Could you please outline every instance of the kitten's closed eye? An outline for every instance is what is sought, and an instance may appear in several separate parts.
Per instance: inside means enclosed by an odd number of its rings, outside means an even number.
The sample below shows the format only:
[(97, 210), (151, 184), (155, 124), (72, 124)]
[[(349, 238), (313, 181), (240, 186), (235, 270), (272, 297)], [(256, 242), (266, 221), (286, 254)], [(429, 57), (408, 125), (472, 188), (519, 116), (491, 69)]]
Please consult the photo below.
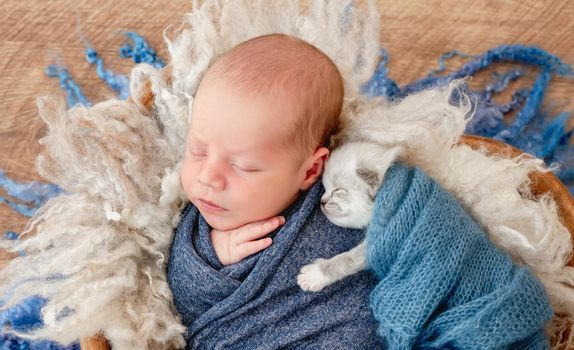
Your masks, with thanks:
[(321, 204), (324, 205), (334, 198), (347, 198), (349, 195), (349, 191), (343, 188), (336, 188), (336, 189), (330, 192), (330, 196), (324, 195), (321, 199)]
[(342, 188), (338, 188), (334, 191), (333, 191), (332, 195), (341, 198), (347, 198), (349, 194), (349, 191), (346, 189)]

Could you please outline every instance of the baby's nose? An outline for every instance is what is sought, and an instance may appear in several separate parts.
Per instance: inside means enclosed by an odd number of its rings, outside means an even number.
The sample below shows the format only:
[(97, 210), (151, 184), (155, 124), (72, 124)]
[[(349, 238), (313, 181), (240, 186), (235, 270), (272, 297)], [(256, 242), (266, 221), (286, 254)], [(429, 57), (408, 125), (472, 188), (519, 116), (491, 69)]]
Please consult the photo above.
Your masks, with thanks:
[(203, 164), (196, 178), (197, 182), (204, 186), (213, 188), (218, 190), (222, 190), (225, 186), (225, 182), (223, 176), (220, 175), (218, 167), (212, 164)]

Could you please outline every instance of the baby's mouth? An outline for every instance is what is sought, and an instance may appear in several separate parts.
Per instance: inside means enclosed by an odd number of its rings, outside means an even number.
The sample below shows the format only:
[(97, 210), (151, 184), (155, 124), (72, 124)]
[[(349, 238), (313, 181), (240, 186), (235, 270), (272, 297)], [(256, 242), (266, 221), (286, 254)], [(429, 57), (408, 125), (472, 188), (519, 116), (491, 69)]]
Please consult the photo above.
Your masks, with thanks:
[(199, 198), (198, 201), (202, 207), (208, 210), (212, 211), (216, 211), (220, 212), (228, 210), (222, 207), (221, 207), (214, 203), (201, 198)]

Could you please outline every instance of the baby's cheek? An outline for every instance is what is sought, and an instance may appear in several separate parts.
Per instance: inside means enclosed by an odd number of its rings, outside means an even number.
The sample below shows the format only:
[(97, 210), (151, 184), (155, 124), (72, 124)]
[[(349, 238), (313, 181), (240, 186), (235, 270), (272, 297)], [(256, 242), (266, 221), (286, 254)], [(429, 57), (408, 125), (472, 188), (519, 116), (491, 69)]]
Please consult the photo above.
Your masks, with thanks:
[(193, 181), (194, 175), (193, 168), (189, 163), (184, 161), (181, 172), (180, 179), (182, 187), (189, 200), (191, 196), (191, 186)]
[(233, 194), (233, 206), (239, 216), (250, 216), (252, 220), (255, 213), (255, 215), (268, 205), (269, 191), (262, 186), (250, 186), (239, 182), (232, 190)]
[(233, 207), (236, 213), (240, 215), (243, 213), (243, 215), (247, 215), (254, 207), (258, 206), (260, 200), (256, 194), (250, 188), (246, 188), (246, 185), (238, 184), (234, 186), (229, 186), (228, 188), (232, 194), (231, 198)]

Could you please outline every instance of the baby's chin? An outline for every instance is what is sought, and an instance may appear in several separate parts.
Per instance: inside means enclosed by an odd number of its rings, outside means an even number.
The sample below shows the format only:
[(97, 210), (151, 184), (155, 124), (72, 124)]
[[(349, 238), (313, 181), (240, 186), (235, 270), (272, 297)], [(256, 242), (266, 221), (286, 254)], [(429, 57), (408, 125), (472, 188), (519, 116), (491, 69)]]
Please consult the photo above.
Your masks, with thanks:
[(221, 216), (214, 215), (211, 213), (205, 213), (199, 210), (205, 220), (213, 230), (214, 229), (222, 231), (227, 231), (231, 230), (236, 229), (250, 222), (242, 220), (236, 218)]

